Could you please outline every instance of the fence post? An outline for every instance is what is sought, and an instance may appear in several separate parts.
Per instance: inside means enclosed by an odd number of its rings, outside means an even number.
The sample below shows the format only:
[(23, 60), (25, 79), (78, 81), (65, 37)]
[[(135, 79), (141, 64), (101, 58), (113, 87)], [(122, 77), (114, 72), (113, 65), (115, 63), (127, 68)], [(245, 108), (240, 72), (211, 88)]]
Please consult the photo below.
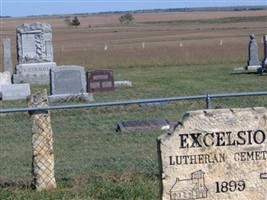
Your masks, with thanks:
[(206, 101), (206, 109), (210, 109), (211, 107), (211, 99), (209, 94), (207, 94)]
[[(54, 175), (54, 163), (53, 140), (53, 132), (52, 132), (50, 115), (49, 111), (29, 111), (30, 117), (32, 124), (32, 145), (33, 149), (32, 164), (32, 172), (33, 178), (32, 183), (33, 187), (37, 190), (48, 189), (52, 189), (56, 188), (56, 183)], [(27, 99), (28, 107), (47, 107), (48, 105), (47, 94), (46, 90), (44, 90), (31, 95)]]

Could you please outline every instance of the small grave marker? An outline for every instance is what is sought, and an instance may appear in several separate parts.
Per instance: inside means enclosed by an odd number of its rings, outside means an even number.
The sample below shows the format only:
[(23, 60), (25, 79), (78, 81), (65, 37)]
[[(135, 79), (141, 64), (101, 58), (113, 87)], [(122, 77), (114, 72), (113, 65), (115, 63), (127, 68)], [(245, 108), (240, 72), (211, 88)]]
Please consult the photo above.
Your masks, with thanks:
[(11, 100), (26, 99), (31, 93), (30, 89), (30, 85), (27, 83), (23, 84), (17, 84), (3, 85), (1, 86), (2, 94), (2, 100)]
[(113, 71), (111, 70), (95, 70), (97, 71), (88, 72), (86, 73), (87, 77), (87, 91), (90, 92), (97, 92), (110, 91), (114, 91), (115, 89), (114, 82)]
[(114, 83), (115, 87), (132, 87), (132, 82), (127, 80), (123, 81), (115, 81)]
[(121, 131), (123, 132), (136, 130), (145, 129), (164, 129), (164, 130), (169, 128), (169, 122), (167, 120), (163, 119), (159, 120), (151, 120), (137, 121), (133, 121), (121, 122), (117, 124), (117, 131)]
[(181, 122), (179, 122), (171, 133), (165, 134), (158, 138), (158, 151), (160, 167), (161, 200), (174, 200), (181, 199), (185, 200), (194, 199), (217, 200), (225, 199), (238, 200), (249, 200), (253, 199), (262, 200), (266, 200), (267, 193), (267, 108), (244, 108), (242, 109), (222, 109), (191, 111), (186, 114)]

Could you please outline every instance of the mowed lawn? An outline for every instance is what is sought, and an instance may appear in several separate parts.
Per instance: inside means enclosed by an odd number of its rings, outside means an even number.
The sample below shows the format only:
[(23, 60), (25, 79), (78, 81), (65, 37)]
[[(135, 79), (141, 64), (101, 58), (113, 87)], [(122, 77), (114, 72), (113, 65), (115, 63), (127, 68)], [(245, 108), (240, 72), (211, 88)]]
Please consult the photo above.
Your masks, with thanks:
[[(113, 69), (115, 80), (131, 80), (134, 87), (126, 88), (118, 88), (115, 92), (99, 93), (94, 95), (95, 102), (102, 102), (195, 95), (222, 93), (267, 91), (267, 79), (265, 75), (249, 74), (233, 74), (233, 68), (245, 66), (248, 59), (248, 49), (249, 35), (255, 33), (259, 48), (259, 59), (263, 60), (263, 36), (267, 34), (266, 29), (266, 11), (244, 11), (242, 12), (211, 12), (134, 14), (135, 20), (129, 24), (119, 24), (119, 14), (108, 15), (79, 17), (81, 24), (80, 28), (68, 27), (64, 24), (64, 17), (22, 18), (3, 19), (0, 23), (2, 36), (11, 38), (13, 62), (16, 63), (16, 27), (24, 23), (30, 23), (38, 21), (46, 22), (52, 25), (54, 54), (54, 61), (59, 65), (77, 65), (85, 67), (86, 71), (101, 69)], [(205, 109), (205, 101), (184, 101), (182, 102), (170, 102), (168, 106), (143, 108), (137, 105), (51, 111), (52, 125), (54, 136), (54, 145), (56, 178), (58, 185), (57, 190), (37, 192), (29, 188), (31, 177), (31, 125), (29, 121), (28, 113), (17, 113), (0, 116), (0, 146), (1, 150), (0, 181), (0, 199), (159, 199), (159, 183), (156, 139), (165, 131), (145, 130), (140, 130), (124, 133), (116, 131), (117, 122), (133, 120), (167, 119), (171, 122), (177, 122), (187, 110)], [(213, 108), (219, 106), (223, 108), (232, 107), (243, 107), (266, 106), (266, 97), (251, 97), (249, 98), (213, 101)], [(14, 101), (10, 102), (1, 102), (1, 108), (20, 107), (26, 107), (26, 101)], [(45, 88), (49, 91), (49, 85), (31, 85), (32, 92)]]

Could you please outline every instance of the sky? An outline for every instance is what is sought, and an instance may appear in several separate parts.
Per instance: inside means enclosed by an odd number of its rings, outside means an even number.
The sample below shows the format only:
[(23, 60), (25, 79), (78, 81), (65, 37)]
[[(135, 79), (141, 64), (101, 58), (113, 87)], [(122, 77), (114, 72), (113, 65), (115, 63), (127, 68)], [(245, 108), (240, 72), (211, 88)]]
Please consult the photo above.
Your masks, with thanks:
[(0, 0), (0, 16), (9, 16), (16, 17), (34, 15), (41, 15), (62, 14), (85, 13), (93, 13), (111, 11), (128, 11), (133, 10), (154, 9), (177, 8), (201, 7), (205, 7), (236, 6), (244, 6), (263, 5), (267, 5), (267, 0), (164, 0), (166, 1), (160, 0)]

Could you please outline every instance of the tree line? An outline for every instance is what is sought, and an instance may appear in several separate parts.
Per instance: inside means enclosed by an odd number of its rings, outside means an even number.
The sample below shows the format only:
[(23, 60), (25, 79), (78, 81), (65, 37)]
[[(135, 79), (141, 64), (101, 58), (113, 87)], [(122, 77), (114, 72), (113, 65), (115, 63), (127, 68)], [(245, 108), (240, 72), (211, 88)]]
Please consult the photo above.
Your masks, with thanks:
[[(65, 20), (64, 21), (67, 26), (75, 26), (76, 28), (81, 24), (77, 16), (75, 16), (71, 21), (70, 17), (65, 18)], [(134, 18), (132, 14), (131, 13), (127, 13), (125, 14), (121, 16), (120, 16), (118, 20), (121, 22), (119, 23), (129, 23), (134, 20)]]

